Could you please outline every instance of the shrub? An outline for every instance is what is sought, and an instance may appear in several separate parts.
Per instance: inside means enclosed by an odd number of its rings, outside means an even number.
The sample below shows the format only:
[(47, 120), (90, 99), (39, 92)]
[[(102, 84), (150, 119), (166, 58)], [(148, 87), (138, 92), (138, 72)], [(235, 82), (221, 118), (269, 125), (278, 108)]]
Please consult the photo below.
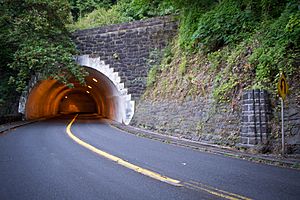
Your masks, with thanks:
[(261, 27), (253, 37), (252, 41), (259, 41), (259, 48), (254, 49), (253, 53), (249, 59), (251, 63), (255, 68), (256, 76), (256, 83), (254, 87), (271, 89), (274, 84), (277, 80), (279, 76), (279, 72), (283, 72), (284, 71), (287, 75), (291, 75), (295, 71), (297, 67), (294, 63), (295, 59), (300, 57), (300, 12), (297, 4), (295, 0), (295, 3), (288, 3), (285, 9), (279, 18), (275, 19), (262, 23)]
[(159, 0), (122, 0), (118, 2), (120, 11), (126, 16), (132, 19), (137, 20), (151, 17), (168, 15), (175, 12), (175, 10), (170, 1), (166, 0), (163, 1)]
[(95, 10), (89, 14), (84, 17), (79, 19), (78, 21), (71, 25), (69, 25), (69, 29), (73, 31), (75, 30), (82, 29), (92, 28), (102, 26), (104, 25), (115, 24), (129, 21), (131, 20), (130, 18), (123, 15), (119, 10), (119, 6), (118, 4), (113, 6), (109, 9), (101, 8)]
[(205, 51), (215, 51), (224, 46), (230, 44), (235, 43), (239, 41), (244, 38), (246, 34), (252, 31), (256, 21), (255, 17), (251, 11), (245, 7), (239, 1), (231, 0), (226, 0), (217, 5), (214, 9), (203, 14), (199, 20), (198, 27), (192, 37), (196, 46), (201, 49)]
[(149, 70), (147, 80), (147, 87), (149, 87), (153, 86), (156, 81), (156, 78), (158, 71), (159, 66), (157, 65), (153, 65), (155, 66), (151, 66), (153, 67)]
[(179, 74), (182, 76), (185, 74), (187, 69), (186, 70), (187, 66), (187, 60), (186, 55), (184, 55), (181, 60), (181, 63), (179, 65)]

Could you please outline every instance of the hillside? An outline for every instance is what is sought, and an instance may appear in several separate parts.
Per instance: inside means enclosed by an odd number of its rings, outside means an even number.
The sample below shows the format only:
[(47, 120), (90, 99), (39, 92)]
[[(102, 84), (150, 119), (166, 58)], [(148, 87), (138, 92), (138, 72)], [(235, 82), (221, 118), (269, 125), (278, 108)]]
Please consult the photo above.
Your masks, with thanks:
[(124, 0), (116, 1), (112, 0), (100, 1), (96, 0), (76, 1), (71, 0), (43, 1), (29, 1), (25, 4), (5, 0), (1, 10), (4, 15), (0, 18), (1, 52), (1, 76), (0, 91), (4, 94), (0, 98), (0, 115), (16, 114), (19, 95), (27, 86), (31, 76), (40, 75), (43, 79), (52, 78), (73, 87), (68, 81), (73, 76), (83, 84), (86, 72), (73, 62), (72, 56), (78, 53), (70, 37), (72, 31), (160, 16), (171, 15), (180, 22), (177, 35), (163, 51), (152, 49), (148, 64), (147, 88), (142, 99), (136, 102), (137, 108), (132, 124), (138, 126), (181, 137), (225, 145), (236, 146), (240, 141), (240, 134), (243, 121), (243, 96), (246, 91), (260, 91), (268, 96), (270, 103), (270, 113), (268, 110), (268, 129), (267, 141), (259, 151), (277, 151), (280, 137), (279, 126), (280, 114), (279, 98), (277, 94), (277, 83), (281, 73), (285, 73), (290, 88), (286, 103), (286, 130), (290, 152), (298, 152), (300, 143), (300, 92), (299, 88), (300, 42), (300, 6), (298, 0), (224, 0), (220, 1), (202, 0), (197, 1), (189, 0)]
[(201, 14), (193, 15), (193, 11), (188, 11), (189, 14), (181, 16), (181, 20), (179, 34), (164, 52), (153, 52), (153, 58), (149, 61), (155, 60), (163, 53), (163, 58), (160, 63), (155, 63), (148, 74), (148, 87), (143, 99), (138, 105), (133, 124), (137, 126), (154, 130), (164, 133), (190, 139), (234, 146), (240, 142), (242, 96), (244, 91), (254, 89), (266, 90), (270, 95), (272, 114), (270, 124), (270, 132), (267, 147), (258, 148), (259, 151), (271, 151), (275, 152), (279, 150), (280, 130), (280, 104), (277, 92), (277, 84), (280, 73), (284, 72), (288, 78), (290, 90), (286, 104), (286, 130), (290, 152), (299, 152), (300, 116), (300, 99), (299, 80), (300, 76), (299, 69), (299, 46), (300, 30), (299, 5), (295, 2), (290, 1), (285, 3), (268, 5), (268, 9), (259, 6), (252, 1), (222, 1)]

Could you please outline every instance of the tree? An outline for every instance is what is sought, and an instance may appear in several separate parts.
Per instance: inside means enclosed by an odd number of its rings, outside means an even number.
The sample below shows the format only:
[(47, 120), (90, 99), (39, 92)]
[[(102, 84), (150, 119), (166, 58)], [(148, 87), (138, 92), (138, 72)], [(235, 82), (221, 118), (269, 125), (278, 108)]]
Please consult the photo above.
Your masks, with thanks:
[(108, 9), (109, 8), (115, 3), (116, 3), (116, 0), (69, 0), (71, 6), (71, 10), (74, 22), (75, 21), (76, 21), (80, 18), (81, 18), (95, 10), (95, 9), (102, 8)]
[(17, 91), (22, 91), (26, 86), (29, 80), (32, 75), (38, 75), (44, 79), (53, 78), (67, 84), (70, 79), (74, 78), (83, 84), (86, 72), (74, 62), (72, 56), (76, 54), (75, 46), (72, 41), (69, 33), (65, 27), (66, 24), (70, 22), (70, 6), (68, 0), (2, 0), (2, 9), (4, 9), (6, 14), (5, 21), (9, 24), (8, 28), (8, 38), (4, 45), (9, 46), (13, 45), (11, 49), (12, 55), (12, 62), (8, 62), (8, 66), (15, 72), (10, 79), (10, 83), (14, 84)]
[(10, 34), (12, 27), (11, 18), (11, 14), (4, 6), (4, 2), (0, 1), (0, 10), (1, 14), (0, 19), (0, 72), (0, 81), (0, 115), (17, 112), (15, 107), (11, 105), (18, 100), (18, 94), (15, 90), (15, 86), (8, 84), (9, 77), (14, 75), (16, 72), (9, 68), (8, 64), (13, 61), (13, 55), (16, 50), (18, 45), (10, 41)]

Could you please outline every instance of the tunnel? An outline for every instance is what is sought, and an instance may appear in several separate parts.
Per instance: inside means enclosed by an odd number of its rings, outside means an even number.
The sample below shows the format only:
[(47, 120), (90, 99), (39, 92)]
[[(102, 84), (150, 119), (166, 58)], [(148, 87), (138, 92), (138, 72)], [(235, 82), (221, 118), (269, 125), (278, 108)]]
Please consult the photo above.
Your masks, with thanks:
[(79, 113), (98, 113), (97, 104), (94, 99), (89, 93), (85, 93), (84, 91), (79, 91), (75, 90), (69, 93), (60, 101), (58, 113), (62, 114)]
[(27, 120), (30, 120), (51, 117), (63, 114), (88, 113), (95, 113), (101, 117), (128, 124), (133, 114), (129, 104), (133, 104), (128, 101), (128, 94), (124, 95), (120, 88), (120, 86), (113, 82), (112, 78), (102, 73), (98, 70), (90, 67), (84, 66), (89, 75), (85, 79), (85, 85), (82, 85), (75, 81), (73, 81), (74, 87), (70, 88), (63, 84), (53, 79), (38, 81), (30, 91), (26, 99), (24, 115)]

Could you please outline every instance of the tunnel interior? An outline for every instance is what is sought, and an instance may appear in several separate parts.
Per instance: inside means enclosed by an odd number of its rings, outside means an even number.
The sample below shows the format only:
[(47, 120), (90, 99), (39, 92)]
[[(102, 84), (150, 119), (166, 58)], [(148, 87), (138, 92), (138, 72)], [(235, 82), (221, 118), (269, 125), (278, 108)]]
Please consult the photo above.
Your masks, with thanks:
[(84, 91), (73, 91), (65, 95), (65, 97), (61, 100), (59, 105), (59, 109), (58, 113), (62, 114), (79, 113), (98, 113), (97, 108), (97, 104), (92, 96)]
[(112, 120), (122, 122), (125, 114), (124, 99), (112, 81), (106, 76), (97, 70), (87, 67), (85, 67), (89, 74), (86, 78), (86, 84), (82, 85), (74, 81), (74, 88), (70, 88), (63, 84), (53, 79), (40, 81), (33, 87), (28, 96), (25, 108), (25, 118), (29, 120), (47, 117), (52, 117), (60, 114), (83, 113), (96, 113), (101, 116)]

